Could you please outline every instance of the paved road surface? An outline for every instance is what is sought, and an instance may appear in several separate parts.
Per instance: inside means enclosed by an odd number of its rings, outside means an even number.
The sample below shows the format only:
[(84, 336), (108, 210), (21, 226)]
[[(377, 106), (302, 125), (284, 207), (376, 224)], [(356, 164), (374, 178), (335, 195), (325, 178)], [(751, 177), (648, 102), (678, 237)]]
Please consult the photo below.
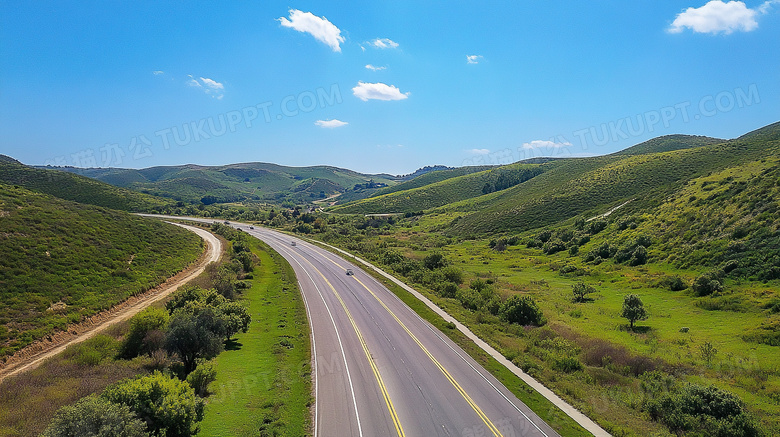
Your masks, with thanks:
[[(316, 362), (316, 416), (317, 436), (553, 436), (557, 434), (454, 343), (422, 319), (382, 285), (353, 265), (326, 250), (289, 236), (271, 230), (235, 225), (267, 243), (288, 260), (296, 272), (309, 312), (313, 333)], [(346, 275), (347, 268), (355, 274)]]

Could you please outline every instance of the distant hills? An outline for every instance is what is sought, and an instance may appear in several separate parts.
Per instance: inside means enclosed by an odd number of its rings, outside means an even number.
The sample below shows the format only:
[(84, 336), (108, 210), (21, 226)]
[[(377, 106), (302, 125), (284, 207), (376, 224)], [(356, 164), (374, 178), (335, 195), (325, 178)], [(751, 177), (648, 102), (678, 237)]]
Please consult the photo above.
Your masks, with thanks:
[(190, 203), (221, 203), (241, 201), (278, 201), (286, 199), (297, 202), (305, 202), (321, 199), (343, 192), (364, 190), (365, 184), (373, 182), (374, 188), (363, 194), (368, 196), (377, 188), (395, 184), (402, 179), (386, 174), (363, 174), (350, 170), (329, 166), (293, 167), (254, 162), (217, 166), (184, 165), (154, 167), (143, 169), (88, 168), (63, 167), (62, 170), (88, 177), (130, 190)]
[(170, 200), (162, 199), (115, 186), (86, 177), (63, 171), (35, 168), (22, 164), (16, 160), (0, 154), (0, 183), (19, 186), (67, 200), (119, 210), (135, 212), (148, 211), (155, 207), (170, 204)]
[(586, 158), (566, 158), (514, 164), (491, 168), (461, 168), (430, 172), (409, 181), (378, 191), (371, 197), (330, 208), (332, 213), (404, 213), (423, 210), (458, 215), (447, 228), (449, 234), (466, 238), (518, 232), (553, 225), (578, 216), (596, 216), (628, 201), (624, 211), (646, 211), (659, 206), (693, 180), (717, 172), (748, 166), (754, 162), (774, 158), (780, 151), (780, 123), (775, 123), (732, 140), (725, 140), (701, 136), (672, 135), (655, 138), (611, 155)]

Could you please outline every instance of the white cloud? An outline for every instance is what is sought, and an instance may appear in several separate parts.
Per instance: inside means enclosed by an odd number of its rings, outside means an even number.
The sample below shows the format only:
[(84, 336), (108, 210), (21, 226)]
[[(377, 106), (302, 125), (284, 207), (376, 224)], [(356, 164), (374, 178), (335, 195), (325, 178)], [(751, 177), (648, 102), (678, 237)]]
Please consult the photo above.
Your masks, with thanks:
[(687, 28), (697, 33), (719, 34), (718, 33), (730, 34), (735, 31), (749, 32), (758, 28), (757, 16), (767, 13), (773, 3), (779, 3), (779, 0), (769, 0), (754, 9), (748, 8), (743, 1), (731, 1), (713, 0), (698, 8), (691, 7), (677, 15), (671, 26), (667, 29), (669, 33), (681, 33)]
[(208, 88), (214, 90), (224, 90), (224, 87), (222, 83), (220, 83), (208, 78), (200, 77), (201, 82)]
[(158, 70), (152, 72), (153, 75), (163, 75), (164, 73), (164, 71)]
[(490, 150), (488, 149), (479, 149), (475, 148), (473, 149), (467, 150), (467, 154), (468, 153), (475, 155), (486, 155), (490, 153)]
[(375, 48), (382, 49), (386, 49), (390, 48), (395, 49), (400, 45), (393, 40), (386, 38), (377, 38), (367, 43)]
[(192, 76), (193, 75), (188, 75), (189, 79), (186, 83), (190, 86), (201, 89), (207, 94), (218, 99), (222, 99), (224, 95), (224, 86), (223, 84), (209, 78), (200, 77), (197, 79)]
[(388, 67), (380, 66), (375, 66), (371, 64), (368, 64), (364, 67), (367, 69), (374, 71), (379, 71), (384, 70)]
[(358, 82), (358, 85), (352, 89), (354, 95), (364, 101), (367, 101), (371, 99), (376, 100), (390, 101), (395, 100), (402, 100), (408, 98), (410, 93), (403, 93), (395, 86), (382, 83), (370, 83)]
[(334, 119), (330, 120), (319, 120), (315, 121), (314, 125), (324, 128), (335, 128), (344, 126), (350, 124), (348, 123), (337, 119)]
[(344, 43), (344, 39), (341, 35), (341, 30), (324, 17), (319, 17), (309, 12), (304, 12), (294, 9), (289, 9), (289, 19), (282, 17), (277, 19), (283, 27), (289, 27), (301, 32), (309, 33), (317, 39), (331, 47), (334, 52), (341, 52), (340, 43)]
[(524, 149), (534, 149), (551, 148), (555, 149), (564, 147), (568, 147), (572, 145), (570, 142), (566, 141), (559, 143), (553, 141), (547, 140), (533, 140), (533, 141), (525, 143), (521, 146)]
[(470, 64), (478, 64), (481, 58), (482, 60), (483, 58), (483, 56), (479, 55), (468, 55), (467, 58), (467, 63)]

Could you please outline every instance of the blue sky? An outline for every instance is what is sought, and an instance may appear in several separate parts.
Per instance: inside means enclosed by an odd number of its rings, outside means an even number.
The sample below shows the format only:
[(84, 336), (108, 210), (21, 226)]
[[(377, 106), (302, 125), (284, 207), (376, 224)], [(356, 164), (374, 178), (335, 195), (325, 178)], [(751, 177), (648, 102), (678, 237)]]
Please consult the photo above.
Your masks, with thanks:
[(425, 165), (501, 164), (535, 156), (583, 156), (610, 153), (656, 136), (677, 133), (732, 138), (780, 119), (780, 2), (687, 0), (646, 2), (476, 2), (391, 1), (387, 2), (198, 2), (1, 2), (0, 16), (0, 152), (28, 164), (132, 167), (193, 163), (207, 165), (260, 161), (296, 166), (326, 164), (368, 172), (407, 173)]

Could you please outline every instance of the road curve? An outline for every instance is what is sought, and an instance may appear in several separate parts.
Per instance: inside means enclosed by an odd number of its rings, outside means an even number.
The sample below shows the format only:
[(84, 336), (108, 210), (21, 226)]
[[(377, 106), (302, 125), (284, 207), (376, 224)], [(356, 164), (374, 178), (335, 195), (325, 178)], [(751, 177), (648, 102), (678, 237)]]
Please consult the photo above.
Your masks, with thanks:
[(9, 377), (34, 369), (46, 360), (64, 351), (68, 346), (82, 342), (93, 337), (110, 326), (128, 319), (154, 303), (164, 298), (177, 289), (202, 273), (208, 264), (219, 260), (222, 253), (222, 243), (216, 236), (201, 228), (175, 223), (170, 223), (184, 228), (200, 236), (206, 245), (205, 251), (198, 261), (151, 290), (138, 296), (130, 298), (101, 314), (101, 319), (94, 324), (84, 323), (69, 326), (66, 332), (66, 338), (51, 344), (40, 345), (41, 349), (30, 353), (15, 360), (16, 355), (12, 356), (9, 361), (0, 367), (0, 382)]
[[(315, 436), (542, 436), (559, 435), (458, 346), (408, 307), (390, 291), (372, 277), (337, 255), (299, 239), (264, 228), (251, 229), (247, 224), (230, 224), (265, 242), (284, 257), (295, 270), (311, 323), (315, 393)], [(346, 275), (348, 268), (355, 274)]]

